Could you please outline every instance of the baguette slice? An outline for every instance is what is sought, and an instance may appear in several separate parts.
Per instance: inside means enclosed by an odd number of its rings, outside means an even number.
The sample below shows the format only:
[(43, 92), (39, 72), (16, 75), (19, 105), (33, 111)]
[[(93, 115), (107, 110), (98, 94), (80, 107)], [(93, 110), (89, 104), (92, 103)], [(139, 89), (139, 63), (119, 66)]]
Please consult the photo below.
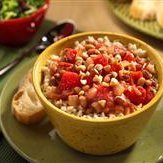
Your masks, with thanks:
[(19, 88), (12, 100), (12, 112), (18, 121), (24, 124), (31, 124), (36, 123), (40, 121), (45, 117), (45, 113), (44, 108), (39, 100), (39, 99), (35, 92), (32, 82), (32, 78), (31, 71), (28, 72), (28, 73), (22, 81), (19, 86)]
[(143, 20), (154, 20), (156, 18), (157, 2), (152, 0), (133, 0), (131, 5), (130, 8), (130, 14), (133, 18)]

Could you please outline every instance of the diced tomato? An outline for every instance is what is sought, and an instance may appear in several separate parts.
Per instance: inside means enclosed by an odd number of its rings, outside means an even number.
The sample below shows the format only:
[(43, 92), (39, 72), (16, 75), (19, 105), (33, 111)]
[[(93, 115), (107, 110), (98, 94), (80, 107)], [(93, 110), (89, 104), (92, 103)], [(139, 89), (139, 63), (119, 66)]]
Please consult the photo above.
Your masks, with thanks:
[(130, 73), (131, 77), (133, 80), (135, 84), (136, 84), (138, 80), (142, 77), (143, 77), (143, 75), (141, 71), (131, 71)]
[(146, 98), (145, 104), (146, 104), (151, 101), (151, 100), (155, 95), (153, 91), (152, 92), (152, 87), (150, 86), (148, 86), (146, 90), (147, 93)]
[(109, 88), (104, 86), (99, 86), (97, 89), (97, 93), (96, 98), (97, 96), (98, 100), (106, 99), (108, 95), (109, 91)]
[(144, 104), (146, 100), (146, 95), (147, 95), (146, 91), (143, 87), (139, 86), (136, 87), (141, 94), (141, 95), (137, 93), (134, 87), (136, 86), (133, 86), (131, 90), (127, 90), (129, 89), (125, 90), (125, 92), (124, 93), (129, 100), (134, 104), (137, 105), (141, 103)]
[(59, 69), (70, 70), (73, 68), (73, 64), (66, 62), (59, 61), (58, 64)]
[(135, 61), (135, 58), (133, 54), (129, 52), (127, 52), (124, 57), (123, 60), (126, 60), (130, 62), (133, 61)]
[(61, 78), (61, 81), (59, 83), (59, 88), (61, 91), (66, 90), (70, 90), (77, 86), (80, 86), (80, 77), (77, 73), (73, 72), (65, 71), (67, 72), (64, 72)]
[(75, 60), (77, 52), (75, 49), (67, 48), (63, 51), (64, 57), (64, 59), (67, 61), (65, 62), (75, 63)]
[(122, 70), (122, 65), (118, 63), (113, 63), (115, 64), (111, 64), (111, 71), (120, 72), (118, 71)]
[(99, 55), (93, 59), (95, 65), (96, 64), (100, 64), (104, 66), (106, 66), (108, 63), (108, 59), (103, 55)]
[(113, 106), (114, 105), (114, 101), (112, 91), (110, 90), (111, 88), (103, 86), (99, 86), (97, 89), (97, 93), (95, 101), (96, 100), (106, 100), (107, 102), (106, 106), (109, 108)]

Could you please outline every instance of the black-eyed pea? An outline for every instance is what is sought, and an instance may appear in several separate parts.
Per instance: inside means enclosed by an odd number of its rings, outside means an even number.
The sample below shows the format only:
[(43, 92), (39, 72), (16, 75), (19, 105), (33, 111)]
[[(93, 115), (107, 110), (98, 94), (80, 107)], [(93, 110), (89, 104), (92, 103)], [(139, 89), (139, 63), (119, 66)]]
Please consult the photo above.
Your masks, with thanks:
[(95, 110), (91, 107), (85, 110), (85, 114), (89, 115), (90, 114), (95, 111), (92, 110)]
[(99, 64), (96, 64), (94, 68), (98, 70), (99, 71), (101, 71), (103, 69), (103, 65)]
[(130, 108), (129, 107), (125, 107), (124, 114), (126, 115), (130, 114)]
[(155, 68), (153, 64), (149, 63), (146, 67), (146, 68), (150, 73), (155, 74)]
[(88, 36), (88, 39), (86, 41), (89, 43), (95, 43), (96, 41), (94, 37), (92, 36)]
[(95, 78), (94, 76), (93, 81), (97, 83), (101, 83), (103, 79), (104, 78), (100, 75), (95, 75)]
[(88, 70), (85, 74), (85, 76), (90, 76), (90, 72)]
[(90, 57), (87, 58), (85, 63), (87, 67), (92, 64), (94, 64), (94, 62), (92, 58)]
[(77, 94), (81, 91), (81, 88), (79, 87), (75, 87), (74, 90)]
[(79, 71), (85, 71), (86, 70), (86, 66), (84, 65), (75, 65), (76, 70)]
[(121, 84), (119, 84), (114, 86), (113, 87), (113, 94), (116, 96), (121, 96), (123, 93), (125, 89), (124, 88)]
[(90, 71), (94, 68), (94, 64), (91, 64), (87, 66), (87, 70)]
[(101, 53), (103, 53), (108, 49), (104, 46), (103, 46), (98, 49)]
[(106, 104), (106, 100), (99, 100), (98, 103), (102, 108), (105, 108)]
[(114, 52), (114, 46), (110, 46), (107, 48), (107, 52), (110, 54), (113, 54)]
[(148, 79), (152, 78), (152, 74), (148, 71), (147, 70), (143, 70), (142, 72), (144, 77), (147, 79)]
[(120, 105), (125, 105), (126, 101), (126, 99), (124, 97), (120, 96), (116, 96), (115, 98), (115, 102)]
[(104, 40), (104, 38), (100, 37), (96, 40), (100, 43), (102, 43)]
[(89, 89), (86, 94), (86, 98), (92, 100), (90, 99), (94, 99), (96, 96), (97, 92), (97, 88), (93, 87)]
[(77, 55), (75, 64), (77, 65), (81, 65), (83, 62), (83, 58), (79, 56), (78, 57)]
[(111, 78), (110, 82), (110, 86), (115, 86), (119, 84), (118, 80), (115, 78)]
[(102, 82), (101, 85), (107, 87), (109, 87), (109, 83), (107, 82)]
[(96, 49), (89, 49), (87, 53), (88, 53), (88, 55), (96, 54), (100, 54), (100, 51)]
[(79, 96), (80, 105), (83, 107), (86, 107), (87, 105), (87, 100), (85, 96)]
[(85, 94), (86, 93), (82, 90), (77, 94), (80, 96)]
[(117, 72), (114, 71), (110, 74), (112, 74), (112, 77), (116, 78), (118, 76)]
[(120, 54), (116, 54), (115, 57), (115, 58), (117, 61), (121, 61), (122, 59)]
[(144, 85), (146, 81), (144, 77), (140, 77), (142, 78), (139, 78), (137, 84), (141, 86), (143, 86)]
[(68, 104), (71, 106), (78, 106), (79, 102), (79, 98), (78, 95), (72, 95), (68, 96)]
[(91, 105), (95, 110), (97, 113), (100, 113), (102, 109), (101, 105), (97, 102), (93, 102)]
[(151, 80), (147, 80), (146, 79), (145, 84), (148, 86), (152, 85), (152, 81)]
[(82, 88), (82, 90), (86, 92), (87, 91), (89, 90), (90, 86), (88, 85), (84, 85)]
[(111, 68), (111, 67), (112, 66), (108, 65), (104, 67), (104, 69), (106, 72), (110, 72)]
[(110, 75), (108, 73), (104, 78), (104, 80), (103, 81), (107, 83), (110, 81)]
[(85, 59), (87, 59), (89, 57), (87, 53), (88, 52), (83, 52), (82, 54), (82, 58)]
[(131, 63), (125, 60), (124, 60), (122, 61), (121, 62), (123, 68), (124, 66), (124, 68), (129, 66), (130, 64)]
[(95, 46), (92, 44), (86, 44), (85, 47), (86, 50), (93, 49), (95, 49)]
[(125, 108), (124, 107), (120, 105), (117, 105), (114, 107), (115, 111), (116, 114), (123, 113), (124, 113)]
[(131, 71), (136, 71), (136, 64), (133, 62), (128, 65), (128, 69)]

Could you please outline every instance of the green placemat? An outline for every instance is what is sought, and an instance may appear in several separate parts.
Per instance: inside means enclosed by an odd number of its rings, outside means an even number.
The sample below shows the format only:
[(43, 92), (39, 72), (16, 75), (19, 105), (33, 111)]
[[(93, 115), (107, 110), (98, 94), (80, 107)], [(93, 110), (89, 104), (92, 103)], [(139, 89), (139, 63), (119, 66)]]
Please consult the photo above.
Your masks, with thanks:
[[(25, 46), (21, 47), (13, 47), (13, 48), (0, 45), (0, 68), (8, 63), (20, 55), (22, 51), (31, 47), (37, 43), (41, 37), (43, 33), (45, 33), (56, 24), (47, 20), (42, 24), (42, 25), (40, 29), (33, 39), (32, 40), (32, 41)], [(2, 134), (1, 132), (0, 135), (0, 163), (26, 163), (28, 162), (15, 152), (5, 139)], [(0, 94), (4, 84), (6, 82), (8, 78), (19, 66), (17, 66), (4, 76), (0, 78)], [(19, 64), (23, 64), (26, 60), (25, 60)], [(13, 82), (12, 80), (11, 83)], [(27, 59), (28, 61), (28, 58)]]

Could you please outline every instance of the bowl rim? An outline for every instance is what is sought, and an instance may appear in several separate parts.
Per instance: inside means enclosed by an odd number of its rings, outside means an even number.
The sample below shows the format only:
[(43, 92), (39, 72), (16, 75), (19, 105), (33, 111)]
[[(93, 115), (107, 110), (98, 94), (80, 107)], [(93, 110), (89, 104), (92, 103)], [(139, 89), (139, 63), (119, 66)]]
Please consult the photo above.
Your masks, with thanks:
[[(134, 112), (130, 114), (124, 116), (112, 118), (113, 119), (107, 118), (109, 119), (99, 118), (100, 119), (91, 118), (79, 117), (75, 115), (63, 111), (51, 103), (44, 95), (41, 90), (41, 88), (37, 77), (39, 73), (38, 72), (40, 65), (39, 67), (39, 62), (41, 62), (42, 58), (42, 56), (46, 56), (48, 51), (53, 48), (64, 42), (66, 42), (71, 39), (73, 39), (84, 36), (101, 35), (107, 35), (109, 38), (109, 35), (113, 35), (118, 37), (122, 37), (132, 42), (138, 43), (140, 45), (147, 47), (148, 51), (150, 51), (155, 57), (159, 62), (155, 63), (161, 68), (158, 70), (158, 74), (163, 74), (163, 60), (156, 50), (155, 50), (149, 45), (143, 41), (140, 40), (134, 37), (130, 36), (126, 34), (122, 34), (114, 32), (95, 31), (93, 32), (84, 32), (72, 35), (62, 39), (51, 45), (41, 53), (39, 57), (37, 59), (34, 65), (33, 70), (32, 77), (33, 75), (33, 82), (34, 88), (40, 100), (46, 103), (46, 107), (48, 106), (66, 117), (72, 119), (85, 122), (98, 123), (111, 123), (118, 122), (124, 120), (130, 119), (144, 112), (153, 106), (160, 100), (163, 93), (163, 80), (161, 80), (159, 84), (159, 88), (154, 98), (148, 103), (141, 108), (141, 109)], [(163, 75), (161, 78), (163, 79)]]
[(0, 20), (0, 24), (11, 23), (17, 22), (15, 23), (25, 21), (34, 17), (38, 15), (44, 11), (47, 10), (48, 6), (49, 6), (50, 0), (44, 0), (44, 4), (41, 6), (34, 12), (30, 15), (28, 15), (24, 17), (20, 17), (6, 20)]

